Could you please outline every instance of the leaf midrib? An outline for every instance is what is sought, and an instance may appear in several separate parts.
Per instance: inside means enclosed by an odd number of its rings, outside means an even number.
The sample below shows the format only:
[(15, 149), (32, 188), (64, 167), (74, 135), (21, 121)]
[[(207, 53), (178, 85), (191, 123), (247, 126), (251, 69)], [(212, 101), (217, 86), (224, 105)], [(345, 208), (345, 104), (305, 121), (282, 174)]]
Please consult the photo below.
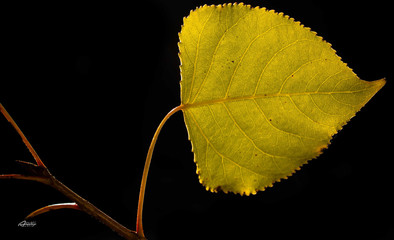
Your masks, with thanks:
[(282, 97), (302, 96), (305, 95), (320, 95), (343, 94), (352, 94), (354, 93), (366, 91), (370, 89), (375, 87), (376, 86), (372, 86), (367, 88), (349, 91), (341, 91), (319, 92), (316, 91), (312, 92), (305, 92), (285, 93), (281, 93), (261, 94), (248, 96), (230, 97), (218, 99), (208, 100), (199, 102), (189, 103), (182, 104), (182, 109), (185, 110), (190, 108), (194, 108), (203, 106), (216, 104), (221, 103), (240, 101), (246, 100), (261, 99), (265, 98)]

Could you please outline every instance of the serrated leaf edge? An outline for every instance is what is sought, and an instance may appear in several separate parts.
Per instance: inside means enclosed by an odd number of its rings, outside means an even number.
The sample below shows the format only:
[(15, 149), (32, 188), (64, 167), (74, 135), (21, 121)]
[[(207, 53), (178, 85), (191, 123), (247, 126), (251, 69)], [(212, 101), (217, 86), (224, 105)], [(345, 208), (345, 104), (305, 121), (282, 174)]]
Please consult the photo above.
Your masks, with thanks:
[[(274, 184), (283, 180), (287, 180), (290, 177), (294, 175), (297, 171), (301, 170), (302, 167), (307, 164), (311, 161), (318, 158), (324, 151), (324, 150), (328, 148), (334, 136), (338, 134), (349, 121), (356, 116), (359, 111), (366, 105), (362, 103), (362, 106), (358, 109), (354, 115), (350, 117), (347, 121), (342, 122), (330, 136), (329, 134), (329, 142), (325, 145), (320, 146), (317, 151), (315, 156), (309, 159), (305, 159), (305, 162), (296, 168), (289, 174), (282, 177), (273, 182), (267, 186), (261, 188), (257, 188), (253, 191), (249, 192), (232, 192), (230, 193), (238, 194), (242, 196), (249, 196), (250, 194), (255, 195), (260, 191), (264, 191), (268, 188), (273, 186)], [(188, 138), (191, 143), (192, 147), (193, 157), (194, 157), (193, 161), (195, 162), (196, 166), (196, 173), (198, 176), (199, 182), (204, 186), (207, 191), (211, 191), (213, 193), (218, 193), (218, 188), (212, 188), (207, 185), (202, 178), (200, 174), (200, 169), (196, 160), (196, 154), (194, 151), (194, 146), (193, 142), (188, 134)], [(368, 102), (385, 84), (385, 79), (381, 79), (376, 81), (377, 89), (366, 102)], [(230, 192), (226, 190), (220, 189), (226, 194)]]

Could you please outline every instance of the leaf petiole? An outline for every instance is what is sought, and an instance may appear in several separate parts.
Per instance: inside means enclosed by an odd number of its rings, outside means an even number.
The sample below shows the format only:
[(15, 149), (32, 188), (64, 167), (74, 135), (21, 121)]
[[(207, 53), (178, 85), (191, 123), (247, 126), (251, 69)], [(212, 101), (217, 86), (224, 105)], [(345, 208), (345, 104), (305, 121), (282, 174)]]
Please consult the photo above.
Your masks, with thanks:
[(163, 119), (159, 125), (152, 139), (147, 155), (143, 172), (140, 189), (138, 205), (137, 216), (137, 222), (136, 227), (137, 235), (142, 238), (146, 238), (145, 237), (143, 230), (142, 218), (144, 199), (147, 180), (150, 165), (153, 153), (154, 148), (159, 134), (166, 121), (175, 113), (185, 108), (185, 105), (181, 105), (177, 107), (172, 109)]

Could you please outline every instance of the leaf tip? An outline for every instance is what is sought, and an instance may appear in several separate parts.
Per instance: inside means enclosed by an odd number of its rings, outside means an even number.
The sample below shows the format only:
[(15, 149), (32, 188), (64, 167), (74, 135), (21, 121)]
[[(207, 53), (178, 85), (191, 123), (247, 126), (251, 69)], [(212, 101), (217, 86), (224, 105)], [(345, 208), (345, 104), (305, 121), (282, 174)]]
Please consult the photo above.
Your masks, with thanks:
[(373, 84), (379, 91), (386, 83), (387, 82), (385, 78), (381, 78), (383, 79), (379, 79), (371, 82), (371, 84)]

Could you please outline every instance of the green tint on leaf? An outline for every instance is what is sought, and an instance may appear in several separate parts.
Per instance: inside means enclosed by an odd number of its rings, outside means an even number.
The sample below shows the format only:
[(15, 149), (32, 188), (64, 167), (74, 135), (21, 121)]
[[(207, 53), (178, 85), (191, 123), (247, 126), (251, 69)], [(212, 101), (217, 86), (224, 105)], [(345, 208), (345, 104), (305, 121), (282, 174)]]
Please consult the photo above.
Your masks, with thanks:
[(205, 6), (191, 12), (184, 22), (181, 32), (179, 45), (181, 64), (181, 100), (184, 117), (192, 145), (200, 181), (207, 189), (215, 192), (219, 189), (224, 191), (250, 195), (271, 185), (275, 182), (288, 177), (309, 160), (317, 157), (330, 142), (331, 137), (358, 112), (385, 83), (384, 79), (372, 82), (360, 80), (346, 64), (342, 62), (328, 43), (304, 26), (281, 13), (239, 4), (229, 4), (216, 6)]

